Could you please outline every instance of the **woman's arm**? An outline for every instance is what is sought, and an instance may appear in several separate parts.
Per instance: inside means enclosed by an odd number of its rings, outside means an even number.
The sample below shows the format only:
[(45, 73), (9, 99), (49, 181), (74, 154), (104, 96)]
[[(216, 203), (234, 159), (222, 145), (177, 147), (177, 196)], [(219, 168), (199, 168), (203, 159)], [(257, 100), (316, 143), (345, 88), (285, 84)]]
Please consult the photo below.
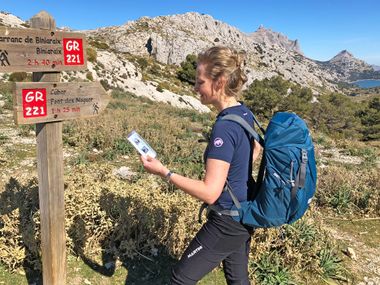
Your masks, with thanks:
[[(222, 191), (227, 178), (229, 168), (230, 164), (224, 161), (216, 159), (207, 159), (206, 164), (206, 172), (203, 180), (199, 180), (188, 178), (178, 174), (173, 173), (170, 178), (170, 182), (188, 194), (208, 204), (213, 204), (219, 197)], [(162, 165), (161, 162), (154, 158), (141, 156), (141, 160), (145, 169), (149, 172), (165, 178), (169, 171), (169, 169)]]

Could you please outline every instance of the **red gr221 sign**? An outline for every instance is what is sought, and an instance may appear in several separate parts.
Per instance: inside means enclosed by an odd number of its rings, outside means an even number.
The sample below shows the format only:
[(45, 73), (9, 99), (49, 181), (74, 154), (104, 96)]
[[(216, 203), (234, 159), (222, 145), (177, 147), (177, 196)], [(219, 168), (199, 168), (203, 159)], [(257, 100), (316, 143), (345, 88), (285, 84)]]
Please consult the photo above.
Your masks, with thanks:
[(81, 65), (84, 63), (84, 59), (83, 55), (84, 55), (82, 39), (63, 38), (64, 59), (64, 64), (67, 65)]
[(22, 92), (23, 117), (26, 118), (39, 117), (43, 117), (47, 116), (47, 102), (46, 89), (42, 88), (38, 88), (40, 89), (23, 89)]

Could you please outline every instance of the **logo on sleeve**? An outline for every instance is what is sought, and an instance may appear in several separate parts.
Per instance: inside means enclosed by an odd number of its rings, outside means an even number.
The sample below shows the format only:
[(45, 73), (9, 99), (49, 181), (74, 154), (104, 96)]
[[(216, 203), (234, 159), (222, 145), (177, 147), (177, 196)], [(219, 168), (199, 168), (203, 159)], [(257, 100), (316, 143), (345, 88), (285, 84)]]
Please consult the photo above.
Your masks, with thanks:
[(222, 146), (224, 142), (223, 141), (221, 138), (218, 137), (214, 139), (214, 146), (217, 147), (221, 147)]

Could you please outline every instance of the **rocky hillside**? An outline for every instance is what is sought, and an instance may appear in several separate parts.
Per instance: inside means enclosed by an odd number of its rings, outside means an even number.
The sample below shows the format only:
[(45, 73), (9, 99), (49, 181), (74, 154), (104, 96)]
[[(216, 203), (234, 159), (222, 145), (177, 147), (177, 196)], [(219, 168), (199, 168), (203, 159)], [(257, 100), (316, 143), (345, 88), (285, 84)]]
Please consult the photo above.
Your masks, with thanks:
[[(250, 83), (255, 79), (269, 78), (276, 75), (280, 75), (287, 79), (304, 86), (311, 87), (317, 94), (325, 89), (332, 90), (337, 90), (337, 82), (350, 80), (353, 74), (366, 74), (373, 71), (372, 67), (362, 61), (355, 58), (346, 50), (327, 62), (319, 62), (308, 58), (303, 55), (297, 40), (290, 40), (284, 35), (262, 27), (252, 34), (245, 34), (234, 27), (215, 19), (209, 15), (192, 12), (184, 14), (157, 17), (153, 18), (143, 17), (135, 21), (131, 21), (121, 26), (107, 27), (94, 30), (82, 31), (88, 35), (89, 42), (97, 42), (108, 48), (97, 49), (99, 63), (89, 64), (89, 73), (75, 73), (63, 76), (63, 80), (70, 80), (70, 76), (75, 75), (84, 79), (93, 78), (99, 80), (104, 80), (112, 87), (118, 87), (142, 96), (147, 96), (152, 99), (168, 102), (175, 106), (195, 108), (204, 111), (209, 110), (204, 108), (192, 96), (183, 96), (164, 90), (157, 91), (158, 83), (143, 80), (140, 70), (136, 64), (128, 59), (124, 55), (142, 56), (146, 58), (155, 60), (163, 66), (178, 65), (184, 60), (188, 54), (196, 54), (200, 51), (213, 45), (228, 45), (247, 52), (246, 69)], [(27, 23), (8, 13), (0, 12), (0, 25), (20, 27), (27, 27)]]
[(7, 26), (21, 28), (26, 26), (25, 22), (18, 17), (6, 12), (2, 11), (0, 11), (0, 26)]
[[(95, 80), (100, 81), (107, 88), (119, 88), (132, 93), (137, 96), (143, 96), (155, 101), (164, 102), (179, 108), (195, 109), (201, 112), (210, 112), (209, 108), (201, 104), (200, 101), (193, 97), (185, 94), (178, 94), (165, 89), (158, 89), (159, 82), (143, 80), (141, 71), (137, 66), (120, 53), (116, 52), (99, 49), (97, 51), (96, 60), (92, 62), (88, 61), (87, 71), (73, 71), (61, 72), (61, 81), (66, 82), (76, 80), (84, 80), (82, 81)], [(0, 14), (0, 26), (4, 26), (22, 28), (30, 27), (28, 23), (13, 15), (2, 11)], [(8, 80), (8, 74), (0, 74), (0, 80)], [(68, 28), (59, 28), (59, 30), (71, 30)]]
[(297, 40), (291, 41), (284, 35), (262, 27), (252, 34), (248, 35), (229, 25), (215, 19), (211, 16), (192, 12), (178, 15), (163, 16), (152, 18), (144, 17), (117, 27), (107, 27), (86, 32), (91, 37), (100, 39), (108, 43), (115, 51), (126, 52), (133, 54), (151, 56), (164, 64), (178, 64), (183, 61), (188, 54), (197, 54), (200, 50), (213, 45), (226, 45), (245, 50), (248, 54), (247, 68), (250, 80), (267, 78), (279, 74), (285, 78), (302, 85), (311, 87), (318, 91), (322, 86), (332, 90), (336, 89), (336, 82), (350, 80), (351, 75), (372, 71), (371, 66), (351, 56), (345, 56), (346, 52), (327, 62), (319, 62), (303, 56)]
[(106, 42), (115, 52), (125, 52), (142, 56), (150, 56), (165, 64), (178, 64), (185, 60), (186, 55), (195, 54), (204, 49), (213, 45), (226, 45), (247, 51), (247, 70), (250, 82), (256, 79), (268, 78), (278, 74), (287, 79), (305, 86), (309, 86), (317, 90), (325, 86), (331, 90), (337, 89), (333, 81), (338, 81), (338, 74), (325, 71), (315, 62), (299, 53), (299, 48), (297, 42), (292, 43), (284, 36), (275, 35), (272, 31), (261, 28), (256, 33), (248, 35), (229, 25), (215, 19), (208, 15), (190, 12), (185, 14), (157, 17), (153, 18), (143, 17), (135, 21), (129, 22), (122, 26), (102, 28), (86, 32), (89, 37)]

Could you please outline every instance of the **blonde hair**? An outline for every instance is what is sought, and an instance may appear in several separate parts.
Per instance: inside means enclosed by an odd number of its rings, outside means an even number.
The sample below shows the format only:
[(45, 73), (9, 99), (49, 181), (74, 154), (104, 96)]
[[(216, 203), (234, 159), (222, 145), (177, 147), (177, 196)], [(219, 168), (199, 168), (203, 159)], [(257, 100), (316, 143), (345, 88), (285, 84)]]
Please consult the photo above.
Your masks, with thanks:
[(224, 91), (227, 96), (233, 96), (238, 97), (241, 91), (242, 87), (247, 80), (247, 77), (242, 69), (242, 65), (244, 64), (245, 55), (245, 51), (238, 52), (232, 48), (220, 46), (214, 46), (202, 52), (198, 55), (197, 64), (206, 64), (206, 75), (215, 81), (221, 77), (221, 76), (225, 76), (227, 80)]

